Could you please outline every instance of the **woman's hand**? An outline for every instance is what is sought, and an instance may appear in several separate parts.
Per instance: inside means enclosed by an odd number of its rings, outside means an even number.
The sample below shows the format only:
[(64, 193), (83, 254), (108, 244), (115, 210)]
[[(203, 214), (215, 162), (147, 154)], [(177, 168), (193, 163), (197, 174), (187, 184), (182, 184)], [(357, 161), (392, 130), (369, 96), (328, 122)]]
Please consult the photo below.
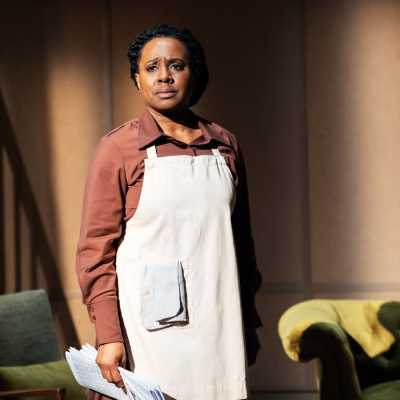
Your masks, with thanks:
[(125, 344), (118, 342), (117, 342), (100, 345), (98, 349), (98, 353), (96, 358), (96, 362), (99, 366), (101, 370), (102, 375), (107, 381), (116, 384), (119, 388), (124, 386), (122, 379), (118, 370), (118, 366), (124, 366), (126, 361), (126, 355), (124, 345)]

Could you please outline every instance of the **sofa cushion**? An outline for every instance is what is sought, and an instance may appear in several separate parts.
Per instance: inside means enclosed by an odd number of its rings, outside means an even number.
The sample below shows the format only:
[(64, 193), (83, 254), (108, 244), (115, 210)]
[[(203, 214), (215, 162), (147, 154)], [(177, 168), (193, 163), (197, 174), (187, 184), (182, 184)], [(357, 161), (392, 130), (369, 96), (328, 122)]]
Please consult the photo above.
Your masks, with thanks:
[(383, 326), (392, 333), (396, 340), (389, 350), (372, 358), (368, 356), (362, 348), (350, 337), (348, 338), (354, 357), (360, 385), (362, 389), (367, 388), (374, 385), (399, 379), (400, 375), (400, 302), (394, 301), (383, 303), (379, 311), (378, 317)]
[(400, 399), (400, 380), (397, 380), (374, 385), (364, 390), (362, 394), (362, 400), (396, 400)]
[[(85, 400), (85, 390), (75, 380), (66, 361), (61, 360), (47, 363), (35, 364), (22, 366), (0, 367), (0, 386), (2, 390), (18, 390), (25, 389), (48, 388), (66, 388), (66, 400)], [(44, 397), (34, 396), (35, 400), (49, 399), (49, 397)]]

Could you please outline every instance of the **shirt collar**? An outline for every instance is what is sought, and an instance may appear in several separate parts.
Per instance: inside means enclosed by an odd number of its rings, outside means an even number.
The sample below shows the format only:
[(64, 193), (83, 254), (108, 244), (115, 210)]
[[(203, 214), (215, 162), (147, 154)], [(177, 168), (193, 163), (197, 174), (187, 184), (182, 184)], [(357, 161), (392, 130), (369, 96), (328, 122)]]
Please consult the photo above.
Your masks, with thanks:
[[(161, 137), (166, 136), (162, 131), (156, 121), (147, 108), (146, 108), (139, 117), (138, 136), (138, 140), (139, 150), (154, 142)], [(193, 143), (193, 145), (198, 144), (200, 145), (208, 143), (214, 140), (231, 147), (233, 147), (226, 135), (222, 135), (223, 128), (200, 117), (198, 123), (203, 135)]]

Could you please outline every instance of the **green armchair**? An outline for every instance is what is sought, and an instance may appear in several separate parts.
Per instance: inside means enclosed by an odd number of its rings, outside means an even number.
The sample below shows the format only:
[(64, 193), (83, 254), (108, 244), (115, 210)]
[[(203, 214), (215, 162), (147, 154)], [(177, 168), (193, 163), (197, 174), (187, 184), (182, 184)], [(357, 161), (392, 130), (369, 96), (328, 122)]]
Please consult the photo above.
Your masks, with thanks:
[(0, 295), (0, 399), (20, 397), (32, 397), (44, 399), (53, 398), (60, 400), (84, 400), (86, 396), (83, 388), (76, 383), (68, 366), (59, 349), (50, 306), (46, 292), (41, 289), (8, 294)]
[[(391, 302), (382, 302), (376, 313), (376, 317), (383, 329), (390, 332), (394, 339), (385, 351), (373, 357), (368, 356), (363, 347), (346, 330), (340, 322), (340, 316), (337, 323), (328, 321), (314, 322), (302, 331), (298, 344), (298, 361), (307, 362), (314, 359), (318, 360), (320, 395), (320, 400), (400, 400), (400, 302)], [(365, 338), (369, 337), (367, 341), (375, 340), (378, 335), (373, 332), (376, 325), (371, 324), (372, 328), (369, 333), (365, 332)], [(286, 316), (285, 324), (288, 323), (287, 314), (290, 309), (281, 317), (280, 324)], [(284, 340), (282, 336), (283, 330), (280, 325), (280, 332), (282, 344)], [(291, 323), (297, 316), (290, 315)], [(350, 314), (346, 317), (354, 324)], [(360, 315), (354, 315), (355, 321)], [(299, 303), (307, 306), (308, 302)], [(304, 317), (304, 307), (301, 312)]]

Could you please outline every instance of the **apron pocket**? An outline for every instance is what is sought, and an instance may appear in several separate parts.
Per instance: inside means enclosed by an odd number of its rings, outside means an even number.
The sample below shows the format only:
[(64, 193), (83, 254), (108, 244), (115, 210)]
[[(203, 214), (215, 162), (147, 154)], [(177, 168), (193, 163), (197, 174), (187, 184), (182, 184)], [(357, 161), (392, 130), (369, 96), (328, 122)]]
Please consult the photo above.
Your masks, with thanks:
[(160, 264), (158, 263), (149, 263), (145, 264), (141, 293), (141, 317), (144, 327), (148, 330), (156, 330), (168, 327), (174, 325), (188, 325), (187, 293), (184, 272), (181, 261)]

